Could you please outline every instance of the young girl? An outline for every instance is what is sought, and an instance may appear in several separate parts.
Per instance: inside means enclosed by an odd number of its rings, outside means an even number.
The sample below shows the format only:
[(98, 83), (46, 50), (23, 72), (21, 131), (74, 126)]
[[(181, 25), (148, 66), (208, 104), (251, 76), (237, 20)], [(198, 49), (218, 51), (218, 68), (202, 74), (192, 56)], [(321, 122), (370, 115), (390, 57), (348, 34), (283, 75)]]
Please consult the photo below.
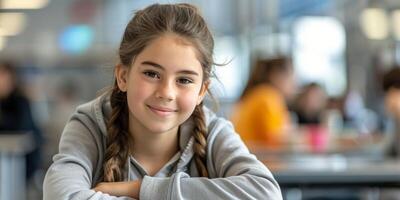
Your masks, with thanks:
[(60, 142), (59, 152), (54, 158), (54, 162), (47, 172), (44, 184), (44, 199), (215, 199), (282, 199), (279, 187), (269, 170), (249, 152), (233, 129), (231, 123), (217, 117), (201, 104), (208, 89), (213, 61), (213, 39), (203, 19), (196, 8), (187, 4), (161, 5), (155, 4), (137, 12), (126, 28), (119, 50), (120, 62), (115, 69), (115, 83), (111, 92), (79, 107), (66, 126)]

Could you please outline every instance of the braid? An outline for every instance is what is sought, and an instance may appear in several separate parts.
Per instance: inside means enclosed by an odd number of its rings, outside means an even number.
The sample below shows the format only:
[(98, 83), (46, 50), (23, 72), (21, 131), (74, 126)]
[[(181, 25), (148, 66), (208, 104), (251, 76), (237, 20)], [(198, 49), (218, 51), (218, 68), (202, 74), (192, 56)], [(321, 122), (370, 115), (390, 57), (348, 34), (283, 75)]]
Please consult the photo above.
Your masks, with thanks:
[(129, 146), (130, 136), (128, 130), (128, 118), (126, 93), (121, 92), (117, 86), (115, 85), (112, 91), (110, 100), (112, 109), (111, 116), (107, 124), (107, 140), (104, 165), (104, 181), (109, 182), (115, 182), (123, 180), (123, 171), (125, 167), (126, 160), (128, 159), (129, 153)]
[(194, 152), (194, 158), (195, 162), (200, 174), (200, 176), (204, 177), (208, 177), (208, 171), (206, 165), (206, 157), (207, 135), (207, 131), (205, 123), (205, 119), (204, 112), (202, 108), (202, 102), (200, 105), (196, 106), (196, 107), (192, 115), (195, 125), (193, 132), (193, 134), (195, 141), (193, 148)]

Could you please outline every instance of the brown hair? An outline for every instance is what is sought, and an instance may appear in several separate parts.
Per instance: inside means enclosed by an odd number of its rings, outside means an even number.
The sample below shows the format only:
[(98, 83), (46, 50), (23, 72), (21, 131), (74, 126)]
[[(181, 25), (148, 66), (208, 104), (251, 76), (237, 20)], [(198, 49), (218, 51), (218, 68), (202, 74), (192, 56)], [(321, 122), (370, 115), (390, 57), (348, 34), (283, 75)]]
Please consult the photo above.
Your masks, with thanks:
[(271, 76), (272, 76), (277, 73), (287, 72), (291, 70), (292, 70), (292, 64), (291, 60), (285, 57), (276, 57), (278, 58), (266, 59), (261, 59), (256, 62), (255, 66), (252, 71), (247, 84), (241, 95), (240, 99), (244, 99), (242, 98), (252, 89), (260, 84), (266, 83), (271, 84)]
[[(182, 3), (183, 4), (154, 4), (142, 10), (137, 11), (135, 15), (128, 24), (126, 28), (120, 45), (119, 52), (120, 64), (130, 67), (135, 57), (153, 40), (167, 33), (173, 33), (183, 38), (189, 42), (197, 49), (198, 57), (203, 69), (203, 83), (209, 80), (211, 73), (211, 68), (214, 63), (212, 56), (213, 54), (214, 42), (211, 34), (205, 22), (196, 7), (191, 5)], [(133, 138), (130, 136), (128, 126), (128, 112), (127, 97), (125, 92), (120, 91), (115, 80), (111, 93), (111, 103), (112, 111), (107, 126), (108, 131), (104, 165), (104, 181), (111, 182), (122, 181), (125, 168), (125, 164), (128, 158)], [(199, 171), (200, 176), (208, 177), (208, 173), (206, 165), (206, 145), (207, 131), (205, 123), (204, 115), (201, 102), (195, 109), (192, 115), (195, 126), (192, 133), (195, 139), (194, 150), (194, 160)]]

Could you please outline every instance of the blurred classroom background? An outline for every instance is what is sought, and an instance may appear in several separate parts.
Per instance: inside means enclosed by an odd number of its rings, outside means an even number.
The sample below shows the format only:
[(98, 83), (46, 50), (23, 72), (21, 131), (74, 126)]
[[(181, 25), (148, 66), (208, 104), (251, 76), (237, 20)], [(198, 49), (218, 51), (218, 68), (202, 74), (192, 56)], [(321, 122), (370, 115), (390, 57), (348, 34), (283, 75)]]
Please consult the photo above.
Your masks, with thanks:
[[(0, 62), (15, 65), (20, 90), (29, 100), (33, 122), (41, 134), (40, 141), (21, 137), (21, 133), (0, 129), (0, 200), (19, 199), (41, 199), (43, 177), (52, 157), (58, 150), (58, 142), (64, 126), (77, 105), (95, 98), (99, 91), (113, 83), (113, 67), (117, 60), (117, 49), (125, 26), (136, 10), (155, 2), (162, 3), (187, 2), (199, 6), (215, 37), (215, 58), (217, 63), (226, 63), (226, 66), (216, 66), (211, 90), (220, 104), (216, 111), (220, 116), (231, 118), (234, 109), (258, 60), (274, 58), (283, 56), (291, 59), (296, 84), (294, 98), (286, 103), (290, 116), (290, 133), (283, 147), (278, 149), (259, 144), (249, 145), (250, 150), (271, 169), (281, 186), (284, 200), (313, 199), (400, 199), (400, 162), (396, 148), (398, 143), (396, 121), (385, 109), (385, 92), (382, 87), (384, 73), (395, 66), (400, 65), (400, 1), (396, 0), (198, 0), (179, 1), (167, 0), (0, 0)], [(26, 147), (29, 141), (40, 147), (41, 157), (39, 165), (29, 179), (23, 181), (26, 165), (25, 155), (35, 149)], [(304, 117), (301, 112), (313, 112), (310, 118)], [(206, 99), (208, 105), (215, 107), (210, 99)]]

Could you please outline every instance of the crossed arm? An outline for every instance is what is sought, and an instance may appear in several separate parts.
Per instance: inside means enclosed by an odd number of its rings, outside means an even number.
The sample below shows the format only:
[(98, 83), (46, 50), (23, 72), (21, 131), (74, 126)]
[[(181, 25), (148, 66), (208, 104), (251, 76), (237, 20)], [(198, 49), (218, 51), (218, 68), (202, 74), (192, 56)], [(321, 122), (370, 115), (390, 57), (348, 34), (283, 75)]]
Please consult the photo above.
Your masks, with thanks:
[(97, 184), (95, 188), (92, 189), (96, 191), (96, 192), (100, 192), (108, 194), (112, 196), (125, 196), (137, 199), (139, 198), (140, 187), (141, 185), (141, 180), (136, 180), (138, 181), (117, 182), (102, 182), (98, 184)]

